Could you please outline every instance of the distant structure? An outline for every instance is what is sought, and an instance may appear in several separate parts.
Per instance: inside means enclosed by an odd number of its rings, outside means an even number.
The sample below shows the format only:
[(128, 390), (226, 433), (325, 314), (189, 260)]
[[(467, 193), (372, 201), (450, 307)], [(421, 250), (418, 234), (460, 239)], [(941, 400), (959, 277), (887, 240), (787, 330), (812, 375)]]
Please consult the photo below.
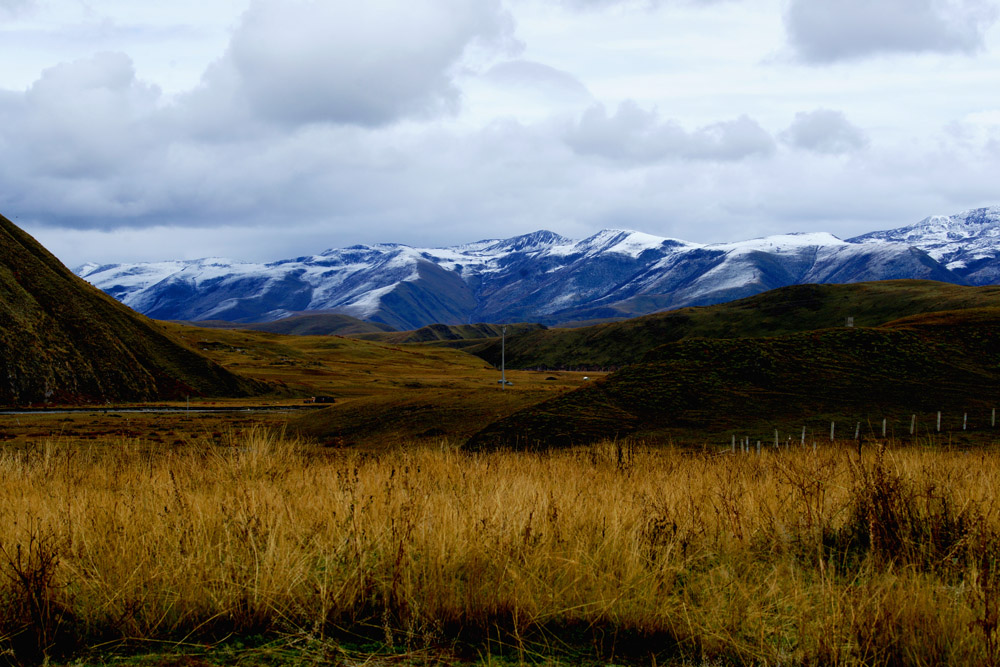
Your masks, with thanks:
[(304, 403), (329, 404), (335, 403), (335, 399), (333, 397), (325, 396), (317, 396), (313, 397), (305, 398)]
[(849, 327), (853, 328), (854, 326), (854, 317), (847, 317), (846, 320), (846, 326)]
[(502, 337), (502, 347), (501, 370), (502, 376), (499, 382), (502, 386), (504, 390), (508, 385), (512, 385), (513, 383), (507, 381), (505, 375), (505, 337), (507, 325), (502, 325), (501, 329)]

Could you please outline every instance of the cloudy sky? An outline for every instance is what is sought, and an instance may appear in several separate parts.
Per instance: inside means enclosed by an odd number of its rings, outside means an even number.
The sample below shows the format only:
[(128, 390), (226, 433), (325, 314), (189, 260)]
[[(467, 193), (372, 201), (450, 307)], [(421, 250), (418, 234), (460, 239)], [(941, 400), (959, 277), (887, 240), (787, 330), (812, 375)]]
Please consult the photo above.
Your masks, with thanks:
[(579, 239), (604, 228), (632, 229), (699, 242), (730, 241), (789, 231), (828, 231), (843, 237), (1000, 202), (1000, 2), (996, 0), (289, 0), (177, 0), (165, 4), (125, 0), (0, 0), (0, 209), (69, 264), (222, 256), (250, 260), (280, 259), (358, 243), (394, 242), (438, 246), (547, 229)]

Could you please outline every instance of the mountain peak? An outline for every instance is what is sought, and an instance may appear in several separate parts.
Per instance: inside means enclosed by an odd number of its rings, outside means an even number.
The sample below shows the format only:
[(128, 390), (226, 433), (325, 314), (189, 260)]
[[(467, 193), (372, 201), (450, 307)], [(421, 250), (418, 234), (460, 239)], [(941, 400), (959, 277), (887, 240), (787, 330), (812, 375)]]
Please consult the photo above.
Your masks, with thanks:
[(506, 239), (494, 241), (491, 247), (511, 251), (517, 251), (524, 252), (553, 246), (573, 244), (572, 240), (545, 229)]
[(953, 215), (939, 215), (931, 216), (917, 223), (913, 227), (923, 227), (961, 224), (983, 226), (993, 226), (1000, 225), (1000, 206), (993, 206), (967, 210)]
[(387, 243), (328, 250), (321, 255), (266, 264), (232, 263), (210, 259), (194, 265), (175, 263), (88, 268), (87, 278), (113, 296), (151, 316), (166, 319), (220, 319), (248, 323), (272, 319), (277, 312), (335, 311), (408, 330), (434, 323), (456, 324), (474, 321), (540, 321), (549, 325), (586, 319), (619, 318), (683, 306), (716, 303), (791, 284), (918, 278), (965, 284), (1000, 284), (1000, 206), (933, 218), (914, 225), (844, 240), (825, 232), (790, 233), (732, 243), (704, 245), (624, 229), (606, 229), (577, 242), (545, 229), (505, 239), (484, 240), (445, 248), (427, 248)]

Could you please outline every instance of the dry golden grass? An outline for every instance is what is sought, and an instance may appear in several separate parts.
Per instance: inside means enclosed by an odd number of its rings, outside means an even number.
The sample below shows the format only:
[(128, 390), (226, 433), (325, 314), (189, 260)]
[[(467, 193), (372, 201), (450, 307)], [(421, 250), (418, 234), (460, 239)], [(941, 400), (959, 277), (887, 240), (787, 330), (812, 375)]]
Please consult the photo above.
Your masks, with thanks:
[(259, 429), (221, 446), (208, 442), (166, 450), (128, 439), (95, 444), (57, 441), (0, 453), (0, 658), (17, 664), (87, 651), (138, 650), (157, 642), (199, 647), (199, 655), (211, 658), (211, 647), (232, 637), (279, 637), (288, 645), (368, 645), (387, 653), (529, 660), (671, 662), (718, 664), (997, 664), (999, 517), (996, 502), (1000, 471), (996, 450), (967, 452), (911, 448), (867, 451), (861, 461), (850, 446), (766, 451), (760, 456), (611, 444), (549, 453), (464, 455), (446, 447), (371, 453), (318, 449)]
[[(337, 336), (296, 336), (244, 330), (207, 329), (167, 322), (156, 322), (157, 326), (231, 371), (247, 377), (272, 383), (292, 395), (326, 394), (346, 399), (400, 393), (416, 393), (428, 389), (440, 389), (497, 387), (500, 373), (480, 358), (459, 350), (415, 344), (390, 344)], [(508, 371), (508, 378), (513, 379), (516, 390), (527, 388), (553, 390), (579, 387), (585, 385), (584, 376), (600, 376), (600, 373)]]

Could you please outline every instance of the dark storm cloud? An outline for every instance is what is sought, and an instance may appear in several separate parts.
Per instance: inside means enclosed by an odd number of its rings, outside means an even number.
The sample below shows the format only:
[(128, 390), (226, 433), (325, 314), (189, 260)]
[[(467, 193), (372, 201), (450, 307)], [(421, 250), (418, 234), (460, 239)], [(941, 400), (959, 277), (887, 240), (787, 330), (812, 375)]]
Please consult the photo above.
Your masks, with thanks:
[(864, 131), (850, 123), (842, 112), (824, 109), (798, 113), (790, 127), (779, 135), (781, 140), (796, 148), (826, 154), (842, 154), (852, 152), (866, 147), (870, 141)]
[(630, 100), (621, 104), (615, 113), (609, 116), (603, 105), (595, 105), (588, 109), (577, 124), (567, 133), (566, 141), (577, 154), (597, 156), (615, 161), (638, 164), (651, 163), (666, 159), (736, 161), (755, 155), (766, 155), (772, 153), (775, 147), (773, 137), (755, 121), (744, 115), (732, 121), (715, 123), (690, 132), (672, 120), (662, 120), (655, 111), (646, 111)]
[(789, 41), (797, 56), (806, 62), (825, 63), (889, 53), (941, 52), (975, 53), (984, 47), (984, 31), (998, 18), (996, 3), (979, 0), (791, 0), (785, 18)]

